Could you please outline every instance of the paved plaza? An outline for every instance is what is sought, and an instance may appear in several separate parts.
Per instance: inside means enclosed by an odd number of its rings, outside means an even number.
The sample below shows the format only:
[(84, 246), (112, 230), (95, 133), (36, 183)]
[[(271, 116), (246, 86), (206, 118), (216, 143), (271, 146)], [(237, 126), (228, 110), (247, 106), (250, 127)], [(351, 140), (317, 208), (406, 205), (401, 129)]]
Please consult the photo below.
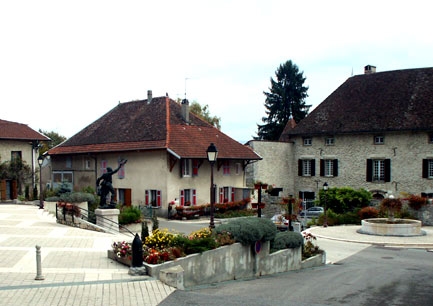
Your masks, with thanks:
[[(48, 214), (34, 205), (16, 204), (0, 204), (0, 305), (102, 305), (157, 305), (176, 290), (149, 276), (130, 276), (127, 267), (107, 258), (107, 252), (114, 241), (132, 241), (133, 237), (122, 233), (116, 235), (74, 228), (56, 223), (55, 217)], [(319, 245), (325, 249), (328, 263), (334, 263), (372, 244), (394, 247), (425, 248), (433, 251), (433, 227), (422, 227), (427, 235), (415, 237), (386, 237), (358, 234), (357, 230), (361, 226), (338, 226), (334, 227), (314, 227), (309, 229), (318, 239)], [(40, 246), (41, 270), (38, 274), (36, 246)], [(36, 276), (42, 276), (43, 280), (36, 280)], [(183, 221), (171, 221), (174, 223)]]
[[(128, 274), (129, 269), (123, 265), (107, 258), (107, 252), (113, 241), (131, 241), (133, 237), (121, 234), (115, 235), (79, 229), (55, 223), (55, 218), (37, 207), (32, 205), (18, 205), (0, 204), (0, 297), (1, 305), (107, 305), (157, 305), (176, 289), (148, 276), (132, 276)], [(41, 246), (41, 273), (37, 274), (36, 251), (36, 245)], [(42, 276), (44, 280), (35, 280), (36, 276)]]

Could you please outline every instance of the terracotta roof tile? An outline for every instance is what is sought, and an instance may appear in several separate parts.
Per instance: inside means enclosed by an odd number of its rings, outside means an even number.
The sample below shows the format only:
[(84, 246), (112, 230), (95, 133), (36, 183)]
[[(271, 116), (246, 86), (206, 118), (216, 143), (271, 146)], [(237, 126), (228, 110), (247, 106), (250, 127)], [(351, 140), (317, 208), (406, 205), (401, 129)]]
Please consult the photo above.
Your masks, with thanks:
[(294, 128), (286, 128), (280, 139), (285, 141), (292, 135), (354, 133), (396, 131), (423, 130), (433, 130), (433, 80), (433, 68), (419, 68), (375, 73), (355, 76), (351, 77), (338, 88)]
[(183, 158), (207, 158), (206, 151), (211, 142), (215, 143), (219, 152), (219, 158), (242, 159), (254, 160), (261, 159), (252, 149), (239, 143), (223, 133), (205, 121), (190, 113), (190, 121), (187, 125), (183, 119), (180, 104), (166, 97), (155, 98), (149, 103), (145, 100), (122, 103), (63, 143), (49, 151), (49, 155), (64, 154), (72, 154), (140, 150), (168, 149)]
[(46, 141), (50, 141), (50, 139), (42, 134), (32, 129), (24, 124), (3, 120), (0, 119), (0, 139), (8, 139), (32, 141), (33, 140)]

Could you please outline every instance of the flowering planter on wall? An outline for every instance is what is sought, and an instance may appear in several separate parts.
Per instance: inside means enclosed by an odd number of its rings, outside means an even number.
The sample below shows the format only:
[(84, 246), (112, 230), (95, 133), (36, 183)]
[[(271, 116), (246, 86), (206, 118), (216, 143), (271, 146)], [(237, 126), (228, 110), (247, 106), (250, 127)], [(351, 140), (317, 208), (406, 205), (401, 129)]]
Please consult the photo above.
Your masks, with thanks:
[(261, 209), (265, 208), (265, 203), (260, 203), (260, 205), (257, 203), (252, 203), (252, 208), (257, 209), (257, 208), (261, 208)]

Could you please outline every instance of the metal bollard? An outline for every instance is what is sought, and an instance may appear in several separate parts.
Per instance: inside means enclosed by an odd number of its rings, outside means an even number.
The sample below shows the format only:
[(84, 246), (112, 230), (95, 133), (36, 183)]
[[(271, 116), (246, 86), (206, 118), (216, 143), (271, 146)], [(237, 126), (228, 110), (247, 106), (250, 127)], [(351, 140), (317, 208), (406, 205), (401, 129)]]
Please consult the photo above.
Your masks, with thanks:
[(36, 258), (37, 270), (37, 274), (35, 278), (35, 280), (43, 280), (45, 279), (43, 275), (42, 276), (41, 258), (41, 247), (37, 245), (36, 246)]

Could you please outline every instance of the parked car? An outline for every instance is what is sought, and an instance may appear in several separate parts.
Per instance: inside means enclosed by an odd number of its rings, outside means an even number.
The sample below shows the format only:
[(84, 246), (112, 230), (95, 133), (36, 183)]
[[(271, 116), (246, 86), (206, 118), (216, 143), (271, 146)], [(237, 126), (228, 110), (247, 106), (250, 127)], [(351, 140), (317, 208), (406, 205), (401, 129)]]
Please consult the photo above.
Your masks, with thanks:
[(275, 214), (277, 215), (274, 215), (271, 219), (275, 225), (276, 223), (277, 227), (279, 225), (283, 225), (288, 226), (289, 222), (288, 220), (284, 218), (284, 216), (280, 214)]
[(306, 210), (307, 211), (302, 211), (300, 214), (300, 216), (304, 217), (306, 214), (306, 217), (318, 217), (325, 212), (323, 207), (315, 206), (316, 207), (311, 207)]

